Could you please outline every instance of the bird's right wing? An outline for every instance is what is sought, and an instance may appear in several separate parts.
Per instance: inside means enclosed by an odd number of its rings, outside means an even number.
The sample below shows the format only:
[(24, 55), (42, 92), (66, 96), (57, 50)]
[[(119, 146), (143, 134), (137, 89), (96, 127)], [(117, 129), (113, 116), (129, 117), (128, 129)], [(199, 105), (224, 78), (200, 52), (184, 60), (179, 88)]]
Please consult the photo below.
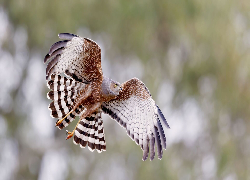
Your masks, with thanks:
[(142, 81), (136, 78), (134, 78), (129, 80), (122, 84), (122, 90), (117, 98), (108, 102), (102, 104), (102, 111), (108, 114), (127, 130), (128, 135), (139, 145), (140, 145), (143, 151), (143, 160), (147, 159), (149, 152), (149, 142), (150, 144), (150, 160), (153, 160), (155, 155), (155, 141), (157, 146), (158, 152), (158, 158), (161, 159), (163, 154), (162, 147), (166, 150), (166, 140), (163, 128), (162, 123), (169, 128), (169, 126), (166, 120), (158, 106), (156, 105), (154, 100), (153, 100), (149, 91)]
[(51, 46), (49, 52), (44, 59), (44, 63), (49, 62), (46, 69), (46, 77), (47, 81), (52, 74), (57, 74), (64, 73), (69, 76), (75, 80), (80, 82), (89, 83), (93, 81), (100, 81), (100, 85), (102, 81), (101, 55), (101, 49), (98, 44), (93, 41), (89, 39), (78, 36), (73, 34), (64, 33), (59, 34), (59, 38), (65, 40), (57, 42)]

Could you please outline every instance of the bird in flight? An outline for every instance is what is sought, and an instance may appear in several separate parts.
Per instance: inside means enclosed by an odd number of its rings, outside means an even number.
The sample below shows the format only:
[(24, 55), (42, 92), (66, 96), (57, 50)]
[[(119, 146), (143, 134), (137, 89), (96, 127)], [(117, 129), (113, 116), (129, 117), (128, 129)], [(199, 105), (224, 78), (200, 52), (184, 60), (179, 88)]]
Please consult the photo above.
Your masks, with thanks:
[(158, 157), (161, 160), (163, 153), (163, 148), (166, 149), (166, 140), (162, 123), (166, 128), (170, 128), (165, 118), (160, 109), (156, 104), (151, 95), (148, 89), (142, 81), (136, 78), (133, 78), (121, 84), (103, 75), (101, 64), (101, 50), (98, 44), (92, 40), (68, 33), (62, 33), (58, 35), (62, 41), (57, 42), (52, 45), (44, 59), (44, 63), (48, 62), (46, 70), (46, 75), (47, 85), (50, 90), (47, 95), (48, 99), (52, 100), (49, 106), (52, 118), (57, 118), (56, 126), (61, 129), (67, 126), (79, 115), (79, 120), (72, 132), (67, 131), (67, 139), (73, 138), (73, 142), (83, 148), (87, 146), (91, 152), (96, 149), (99, 153), (106, 150), (106, 144), (102, 117), (102, 113), (106, 113), (113, 119), (117, 121), (120, 125), (126, 129), (128, 135), (140, 146), (143, 151), (143, 156), (142, 160), (147, 160), (150, 151), (150, 160), (153, 160), (155, 156), (155, 146), (157, 147)]

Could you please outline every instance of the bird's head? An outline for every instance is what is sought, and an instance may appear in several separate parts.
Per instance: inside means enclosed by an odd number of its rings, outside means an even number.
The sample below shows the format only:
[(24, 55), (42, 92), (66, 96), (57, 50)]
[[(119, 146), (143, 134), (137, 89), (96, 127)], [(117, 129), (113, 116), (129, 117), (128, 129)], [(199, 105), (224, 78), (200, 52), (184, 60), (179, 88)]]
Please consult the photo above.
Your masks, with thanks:
[(111, 80), (110, 83), (110, 87), (109, 87), (111, 91), (115, 96), (119, 95), (119, 93), (122, 89), (122, 88), (119, 82), (118, 82)]

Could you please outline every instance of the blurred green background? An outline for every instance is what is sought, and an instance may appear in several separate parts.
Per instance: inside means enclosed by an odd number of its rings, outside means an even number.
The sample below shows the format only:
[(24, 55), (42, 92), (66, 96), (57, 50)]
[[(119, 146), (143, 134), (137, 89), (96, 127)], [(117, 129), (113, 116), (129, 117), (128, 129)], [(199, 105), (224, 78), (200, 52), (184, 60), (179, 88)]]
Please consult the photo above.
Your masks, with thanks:
[[(109, 0), (105, 1), (89, 0), (84, 1), (78, 0), (67, 1), (61, 0), (0, 0), (0, 179), (16, 179), (20, 180), (33, 179), (74, 179), (117, 179), (224, 179), (228, 180), (241, 179), (250, 179), (250, 80), (250, 0), (213, 0), (209, 1), (191, 0), (159, 0), (153, 1)], [(103, 115), (107, 146), (107, 151), (100, 154), (96, 152), (92, 153), (87, 149), (82, 149), (73, 144), (72, 140), (65, 141), (66, 135), (65, 130), (60, 130), (54, 127), (55, 120), (49, 116), (48, 105), (50, 101), (46, 99), (47, 88), (45, 78), (45, 67), (43, 58), (52, 44), (58, 40), (57, 33), (67, 32), (90, 38), (97, 42), (102, 47), (102, 63), (104, 74), (115, 80), (123, 82), (135, 76), (141, 79), (147, 86), (156, 102), (160, 107), (170, 125), (171, 129), (166, 129), (167, 146), (162, 160), (142, 161), (142, 150), (126, 134), (125, 130), (107, 116)], [(72, 130), (75, 122), (65, 129)]]

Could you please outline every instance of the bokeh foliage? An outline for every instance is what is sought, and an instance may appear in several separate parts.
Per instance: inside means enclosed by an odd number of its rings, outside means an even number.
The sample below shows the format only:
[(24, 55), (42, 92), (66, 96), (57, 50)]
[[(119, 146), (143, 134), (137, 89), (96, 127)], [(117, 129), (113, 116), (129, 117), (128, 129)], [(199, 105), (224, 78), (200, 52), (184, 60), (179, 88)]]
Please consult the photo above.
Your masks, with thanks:
[[(97, 168), (98, 159), (106, 162), (111, 154), (122, 151), (126, 160), (125, 165), (127, 173), (132, 173), (134, 179), (197, 179), (205, 177), (201, 168), (208, 154), (212, 154), (215, 159), (215, 174), (213, 178), (222, 179), (228, 177), (239, 179), (246, 179), (250, 177), (250, 151), (249, 147), (250, 111), (250, 86), (249, 82), (250, 76), (250, 55), (249, 51), (250, 45), (249, 11), (250, 7), (250, 2), (246, 0), (222, 0), (218, 1), (180, 0), (133, 1), (129, 0), (110, 0), (106, 1), (88, 0), (84, 1), (78, 0), (71, 1), (55, 0), (0, 0), (1, 5), (8, 15), (13, 31), (21, 27), (27, 31), (28, 54), (36, 53), (44, 55), (52, 43), (58, 40), (56, 35), (61, 32), (69, 32), (73, 33), (82, 32), (81, 29), (88, 29), (95, 37), (99, 36), (107, 38), (104, 42), (110, 45), (106, 49), (106, 57), (110, 62), (121, 63), (125, 61), (132, 62), (125, 57), (137, 56), (143, 67), (144, 73), (142, 78), (156, 98), (160, 85), (169, 80), (174, 86), (174, 96), (171, 102), (171, 107), (176, 110), (181, 108), (188, 98), (194, 99), (197, 103), (205, 117), (201, 119), (204, 132), (200, 134), (191, 147), (185, 143), (185, 139), (172, 144), (164, 153), (164, 157), (162, 161), (155, 160), (151, 162), (135, 162), (134, 168), (129, 166), (135, 161), (129, 159), (132, 153), (132, 159), (141, 154), (140, 149), (128, 140), (122, 145), (118, 142), (110, 146), (107, 153), (104, 157), (100, 156), (90, 163), (93, 168)], [(26, 161), (22, 157), (22, 146), (26, 146), (15, 132), (18, 128), (17, 124), (27, 121), (26, 114), (22, 115), (22, 121), (17, 122), (20, 115), (14, 108), (9, 112), (0, 111), (3, 117), (8, 120), (8, 129), (12, 137), (18, 140), (20, 148), (19, 160)], [(27, 179), (38, 177), (38, 174), (31, 174), (25, 164), (20, 163), (16, 178), (21, 176)], [(11, 31), (3, 44), (4, 49), (14, 54)], [(70, 151), (67, 156), (82, 156), (81, 151), (67, 143)], [(42, 159), (43, 151), (39, 152), (26, 147), (25, 150), (38, 157), (38, 163)], [(76, 180), (74, 171), (70, 170), (67, 178)], [(24, 71), (19, 88), (26, 77), (26, 67)], [(46, 89), (44, 80), (43, 98), (46, 99)], [(18, 92), (18, 87), (12, 94), (13, 100)], [(58, 137), (57, 141), (62, 141), (62, 134)], [(107, 138), (112, 137), (106, 129)], [(118, 128), (113, 124), (110, 128), (112, 134), (112, 128)], [(96, 154), (89, 154), (89, 156), (96, 156)], [(92, 173), (88, 172), (85, 178)], [(225, 115), (227, 120), (222, 120)], [(26, 66), (30, 65), (28, 60)], [(185, 125), (192, 126), (192, 123)], [(172, 121), (170, 125), (176, 123)]]

